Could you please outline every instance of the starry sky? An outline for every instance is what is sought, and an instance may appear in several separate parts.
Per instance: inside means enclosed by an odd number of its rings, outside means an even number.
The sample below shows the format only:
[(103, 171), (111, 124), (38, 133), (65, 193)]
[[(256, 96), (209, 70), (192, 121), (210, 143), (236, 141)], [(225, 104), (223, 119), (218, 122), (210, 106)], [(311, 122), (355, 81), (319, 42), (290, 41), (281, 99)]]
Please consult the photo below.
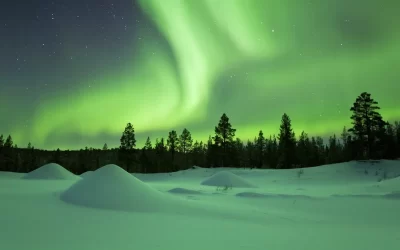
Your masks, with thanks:
[(135, 128), (139, 146), (143, 145), (146, 138), (166, 137), (171, 129), (175, 129), (180, 134), (185, 127), (191, 131), (194, 138), (205, 141), (213, 131), (222, 113), (226, 112), (241, 139), (253, 139), (261, 128), (267, 136), (278, 132), (281, 116), (285, 112), (290, 116), (296, 134), (304, 130), (311, 135), (325, 136), (340, 133), (343, 127), (350, 125), (350, 107), (360, 92), (367, 91), (379, 102), (384, 119), (391, 121), (400, 119), (400, 28), (399, 1), (344, 0), (73, 0), (4, 0), (0, 9), (0, 134), (11, 134), (19, 147), (25, 147), (29, 141), (37, 148), (54, 149), (78, 149), (86, 146), (100, 148), (105, 142), (111, 147), (117, 146), (126, 123), (131, 122)]

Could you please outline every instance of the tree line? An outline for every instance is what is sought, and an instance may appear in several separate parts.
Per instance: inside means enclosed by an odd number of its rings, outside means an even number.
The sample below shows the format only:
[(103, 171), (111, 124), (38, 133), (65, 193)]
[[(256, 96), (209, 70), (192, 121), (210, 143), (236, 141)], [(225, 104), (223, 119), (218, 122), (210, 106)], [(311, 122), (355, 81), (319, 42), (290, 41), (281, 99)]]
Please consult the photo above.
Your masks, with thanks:
[[(171, 130), (166, 138), (155, 138), (154, 145), (149, 136), (141, 149), (136, 148), (135, 130), (131, 122), (127, 124), (120, 139), (120, 145), (118, 149), (109, 149), (106, 143), (102, 149), (85, 148), (85, 151), (108, 151), (113, 150), (117, 155), (118, 164), (122, 165), (127, 171), (149, 173), (174, 171), (188, 168), (194, 165), (205, 167), (239, 167), (284, 169), (309, 167), (355, 160), (372, 159), (393, 159), (400, 158), (400, 123), (396, 122), (392, 124), (384, 120), (379, 112), (378, 102), (371, 98), (371, 94), (364, 92), (358, 96), (350, 109), (352, 125), (348, 130), (345, 126), (340, 135), (331, 135), (326, 143), (321, 136), (310, 136), (303, 130), (297, 138), (292, 127), (292, 122), (288, 114), (283, 113), (278, 135), (265, 136), (262, 130), (251, 140), (243, 141), (235, 136), (236, 131), (230, 122), (228, 116), (224, 113), (215, 127), (214, 136), (210, 135), (206, 142), (193, 140), (190, 131), (185, 127), (180, 134), (175, 130)], [(1, 134), (0, 139), (0, 156), (3, 148), (16, 148), (10, 135), (5, 140)], [(28, 148), (35, 151), (30, 142)]]

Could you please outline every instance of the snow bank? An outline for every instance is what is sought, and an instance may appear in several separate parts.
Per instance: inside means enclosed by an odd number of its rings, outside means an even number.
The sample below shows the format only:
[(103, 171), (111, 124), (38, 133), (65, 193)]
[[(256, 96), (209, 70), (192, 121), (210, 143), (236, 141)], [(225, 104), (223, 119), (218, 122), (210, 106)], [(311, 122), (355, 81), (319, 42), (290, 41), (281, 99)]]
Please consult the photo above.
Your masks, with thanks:
[(300, 199), (298, 198), (307, 199), (312, 199), (312, 197), (310, 196), (305, 195), (287, 194), (277, 194), (273, 193), (269, 194), (265, 193), (265, 194), (250, 192), (242, 192), (235, 195), (238, 197), (257, 198), (287, 198)]
[(216, 173), (207, 179), (202, 182), (201, 181), (201, 185), (213, 186), (222, 187), (226, 186), (231, 187), (242, 187), (246, 188), (255, 187), (255, 186), (243, 178), (230, 172), (226, 171), (221, 171)]
[(75, 175), (64, 168), (58, 164), (54, 163), (51, 163), (44, 165), (41, 167), (26, 174), (23, 178), (26, 179), (39, 179), (44, 180), (42, 179), (55, 180), (76, 180), (80, 179), (80, 177)]
[(68, 203), (95, 208), (118, 210), (143, 212), (164, 211), (171, 205), (169, 200), (163, 194), (149, 186), (116, 165), (111, 164), (103, 167), (87, 175), (61, 194), (61, 200)]
[(184, 188), (174, 188), (168, 191), (168, 192), (172, 193), (181, 194), (202, 194), (202, 192), (194, 190), (192, 190)]
[(82, 178), (84, 178), (93, 173), (95, 171), (87, 171), (83, 173), (80, 175)]

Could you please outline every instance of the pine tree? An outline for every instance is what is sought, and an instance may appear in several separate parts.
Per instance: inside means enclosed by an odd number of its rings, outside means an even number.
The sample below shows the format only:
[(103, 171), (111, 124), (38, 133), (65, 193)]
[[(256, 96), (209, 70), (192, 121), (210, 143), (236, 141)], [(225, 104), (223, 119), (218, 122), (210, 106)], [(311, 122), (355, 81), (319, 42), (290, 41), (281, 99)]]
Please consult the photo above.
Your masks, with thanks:
[(296, 151), (298, 160), (301, 167), (308, 167), (310, 163), (311, 143), (309, 139), (308, 134), (303, 131), (302, 132), (297, 143), (297, 147)]
[(182, 133), (179, 138), (179, 151), (183, 153), (185, 156), (185, 160), (187, 166), (188, 163), (188, 151), (189, 153), (192, 149), (193, 145), (193, 140), (191, 136), (191, 134), (185, 127), (184, 129), (182, 132)]
[(32, 146), (30, 141), (27, 146), (27, 149), (32, 149)]
[(291, 125), (291, 121), (289, 117), (285, 112), (282, 117), (280, 128), (280, 133), (278, 137), (279, 141), (279, 168), (292, 168), (296, 161), (295, 148), (296, 150), (296, 142), (295, 135), (292, 129)]
[(120, 139), (120, 144), (121, 142), (120, 148), (124, 150), (132, 150), (136, 145), (135, 132), (133, 127), (131, 123), (128, 123), (126, 126), (124, 131)]
[(106, 142), (103, 146), (102, 150), (108, 150), (108, 146)]
[(5, 143), (4, 144), (4, 148), (12, 148), (13, 146), (13, 141), (11, 135), (9, 135), (6, 139)]
[(349, 129), (349, 132), (352, 132), (356, 139), (362, 146), (365, 151), (365, 156), (370, 159), (373, 155), (372, 150), (378, 140), (382, 139), (382, 130), (386, 123), (382, 120), (382, 116), (378, 113), (379, 107), (376, 105), (379, 103), (372, 99), (370, 94), (366, 92), (362, 92), (357, 98), (350, 110), (354, 114), (351, 116), (353, 127)]
[(177, 134), (175, 130), (173, 130), (169, 132), (169, 135), (167, 139), (167, 145), (171, 154), (172, 158), (172, 162), (174, 162), (175, 154), (175, 153), (177, 150), (179, 144), (178, 144), (179, 142)]
[(258, 168), (262, 168), (264, 164), (264, 160), (265, 144), (266, 143), (265, 140), (262, 130), (260, 130), (258, 136), (258, 137), (256, 140), (256, 145), (258, 157)]
[(1, 134), (0, 137), (0, 148), (4, 146), (4, 141), (3, 134)]
[(136, 145), (135, 132), (133, 127), (131, 123), (128, 123), (126, 126), (124, 131), (120, 139), (120, 143), (119, 158), (123, 161), (126, 166), (126, 171), (129, 172), (133, 163), (136, 159), (134, 153), (134, 148)]
[(193, 138), (192, 140), (191, 134), (185, 127), (184, 129), (182, 132), (182, 133), (179, 138), (179, 151), (185, 154), (189, 152), (192, 148), (193, 142)]
[(147, 137), (144, 147), (145, 150), (151, 150), (152, 148), (152, 144), (150, 138), (151, 137)]
[(222, 148), (222, 167), (224, 167), (224, 163), (226, 162), (227, 151), (228, 147), (232, 145), (234, 138), (236, 130), (237, 129), (233, 129), (226, 114), (224, 113), (221, 117), (219, 122), (217, 126), (215, 128), (215, 137), (213, 138), (215, 143), (218, 147)]

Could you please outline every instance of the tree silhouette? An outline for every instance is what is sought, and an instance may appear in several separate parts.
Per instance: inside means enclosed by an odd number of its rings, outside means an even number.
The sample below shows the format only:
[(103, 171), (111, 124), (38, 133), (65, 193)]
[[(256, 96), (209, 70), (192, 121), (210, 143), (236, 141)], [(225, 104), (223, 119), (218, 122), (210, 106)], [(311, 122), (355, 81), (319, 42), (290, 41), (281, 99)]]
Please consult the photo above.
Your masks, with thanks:
[(151, 137), (147, 137), (144, 147), (145, 150), (151, 150), (152, 148), (152, 144), (150, 138)]
[(1, 134), (0, 137), (0, 148), (4, 146), (4, 141), (3, 134)]
[(258, 162), (257, 167), (259, 168), (263, 167), (264, 152), (265, 152), (266, 143), (262, 130), (260, 130), (258, 136), (258, 137), (256, 140), (256, 145), (258, 157)]
[(310, 163), (311, 143), (307, 133), (306, 134), (303, 130), (302, 132), (297, 143), (296, 154), (297, 152), (297, 158), (299, 163), (301, 167), (308, 167)]
[(120, 139), (120, 144), (121, 142), (119, 153), (119, 159), (125, 163), (127, 172), (129, 172), (133, 163), (136, 159), (134, 153), (134, 148), (136, 145), (135, 132), (133, 127), (131, 123), (128, 123), (126, 126), (124, 131)]
[(121, 142), (120, 148), (125, 150), (129, 150), (133, 149), (136, 145), (135, 132), (133, 127), (131, 123), (128, 123), (126, 126), (124, 131), (120, 139), (120, 144)]
[(353, 113), (351, 117), (353, 127), (349, 129), (349, 132), (352, 132), (356, 140), (361, 144), (362, 148), (365, 153), (364, 155), (368, 158), (372, 158), (372, 149), (377, 140), (382, 139), (382, 131), (386, 123), (382, 120), (382, 116), (377, 112), (381, 108), (377, 106), (378, 102), (371, 98), (371, 94), (364, 92), (358, 96), (350, 109)]
[(108, 150), (108, 146), (106, 142), (103, 146), (102, 150)]
[(178, 137), (176, 132), (177, 131), (173, 130), (169, 132), (169, 135), (167, 139), (167, 145), (171, 154), (172, 158), (172, 162), (174, 162), (175, 154), (175, 153), (177, 150), (179, 143)]
[(280, 134), (278, 135), (279, 145), (279, 168), (291, 168), (295, 162), (296, 154), (295, 156), (296, 142), (295, 135), (292, 129), (291, 125), (291, 121), (289, 117), (285, 112), (282, 117), (280, 128)]
[[(191, 136), (191, 133), (185, 128), (184, 128), (181, 135), (179, 137), (179, 151), (183, 153), (185, 156), (185, 160), (186, 166), (188, 163), (188, 154), (193, 148), (193, 140)], [(201, 149), (197, 148), (198, 152), (198, 154), (200, 154), (200, 150)], [(199, 146), (198, 144), (197, 146)]]
[(215, 134), (214, 141), (217, 146), (222, 148), (222, 167), (224, 167), (224, 163), (226, 162), (226, 156), (228, 146), (231, 146), (233, 142), (236, 130), (237, 129), (233, 129), (231, 123), (230, 125), (229, 119), (225, 113), (221, 116), (219, 123), (218, 124), (215, 128)]
[(11, 135), (9, 135), (6, 139), (5, 144), (4, 142), (4, 147), (7, 148), (12, 148), (13, 146), (13, 141)]

